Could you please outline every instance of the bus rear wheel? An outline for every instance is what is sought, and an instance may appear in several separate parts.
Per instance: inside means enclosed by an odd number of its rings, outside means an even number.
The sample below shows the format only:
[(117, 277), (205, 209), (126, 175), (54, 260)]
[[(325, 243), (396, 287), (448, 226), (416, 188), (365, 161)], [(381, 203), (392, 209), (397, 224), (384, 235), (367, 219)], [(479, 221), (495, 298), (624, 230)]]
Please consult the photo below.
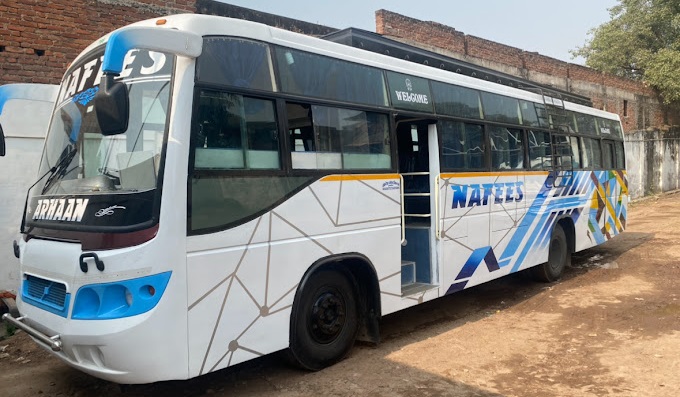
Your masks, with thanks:
[(566, 235), (561, 225), (557, 224), (553, 229), (550, 241), (548, 261), (540, 265), (536, 266), (532, 269), (532, 273), (535, 279), (544, 282), (553, 282), (559, 280), (563, 273), (565, 268), (571, 264), (571, 254), (569, 250)]
[(356, 290), (348, 274), (334, 270), (322, 270), (311, 275), (296, 298), (292, 312), (290, 342), (290, 352), (293, 359), (298, 365), (306, 369), (316, 371), (322, 369), (339, 361), (347, 355), (353, 346), (358, 330), (358, 313), (356, 297)]

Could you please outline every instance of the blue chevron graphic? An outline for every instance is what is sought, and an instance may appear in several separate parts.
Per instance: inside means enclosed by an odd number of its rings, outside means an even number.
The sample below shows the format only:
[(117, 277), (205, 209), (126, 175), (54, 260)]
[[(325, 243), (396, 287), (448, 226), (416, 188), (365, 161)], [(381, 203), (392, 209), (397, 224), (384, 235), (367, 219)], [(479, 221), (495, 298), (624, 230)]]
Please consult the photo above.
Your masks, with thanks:
[[(492, 272), (500, 269), (498, 262), (492, 247), (488, 246), (487, 247), (479, 248), (473, 251), (456, 278), (456, 280), (465, 279), (471, 277), (482, 262), (485, 262), (489, 272)], [(448, 294), (462, 290), (469, 280), (466, 281), (458, 282), (452, 284), (447, 291), (446, 294)]]

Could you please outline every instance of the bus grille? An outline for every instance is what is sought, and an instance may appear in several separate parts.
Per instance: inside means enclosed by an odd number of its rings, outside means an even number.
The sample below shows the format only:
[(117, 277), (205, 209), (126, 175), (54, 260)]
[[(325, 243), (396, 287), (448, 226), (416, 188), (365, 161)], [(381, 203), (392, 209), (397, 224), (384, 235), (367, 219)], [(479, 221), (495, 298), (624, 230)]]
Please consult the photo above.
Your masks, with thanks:
[(31, 275), (27, 275), (23, 285), (22, 294), (25, 301), (33, 305), (65, 317), (68, 307), (68, 296), (65, 284), (47, 280), (37, 277)]

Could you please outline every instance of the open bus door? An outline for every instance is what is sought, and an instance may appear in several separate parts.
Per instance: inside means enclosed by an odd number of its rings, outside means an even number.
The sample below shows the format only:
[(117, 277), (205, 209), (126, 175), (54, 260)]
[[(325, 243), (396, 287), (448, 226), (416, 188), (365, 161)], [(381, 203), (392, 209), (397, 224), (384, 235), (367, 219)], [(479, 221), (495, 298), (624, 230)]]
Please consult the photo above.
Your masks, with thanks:
[(420, 293), (436, 287), (439, 281), (436, 235), (438, 220), (435, 200), (438, 189), (439, 174), (438, 141), (436, 124), (434, 120), (397, 116), (396, 124), (399, 164), (399, 173), (403, 181), (403, 191), (405, 240), (402, 244), (402, 261), (401, 272), (402, 296), (408, 296)]

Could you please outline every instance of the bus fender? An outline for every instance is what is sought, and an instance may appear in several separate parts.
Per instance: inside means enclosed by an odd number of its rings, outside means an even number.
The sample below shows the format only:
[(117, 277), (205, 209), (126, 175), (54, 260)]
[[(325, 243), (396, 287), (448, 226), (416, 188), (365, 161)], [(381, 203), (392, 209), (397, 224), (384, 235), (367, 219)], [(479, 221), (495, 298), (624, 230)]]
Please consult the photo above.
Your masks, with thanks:
[[(357, 253), (343, 253), (329, 256), (319, 259), (309, 267), (303, 276), (297, 289), (294, 302), (298, 302), (300, 294), (304, 290), (311, 275), (323, 269), (330, 269), (342, 271), (350, 275), (358, 296), (360, 321), (357, 340), (377, 345), (380, 343), (379, 321), (381, 317), (380, 290), (376, 271), (370, 260), (364, 255)], [(291, 329), (292, 329), (294, 319), (291, 319)]]

